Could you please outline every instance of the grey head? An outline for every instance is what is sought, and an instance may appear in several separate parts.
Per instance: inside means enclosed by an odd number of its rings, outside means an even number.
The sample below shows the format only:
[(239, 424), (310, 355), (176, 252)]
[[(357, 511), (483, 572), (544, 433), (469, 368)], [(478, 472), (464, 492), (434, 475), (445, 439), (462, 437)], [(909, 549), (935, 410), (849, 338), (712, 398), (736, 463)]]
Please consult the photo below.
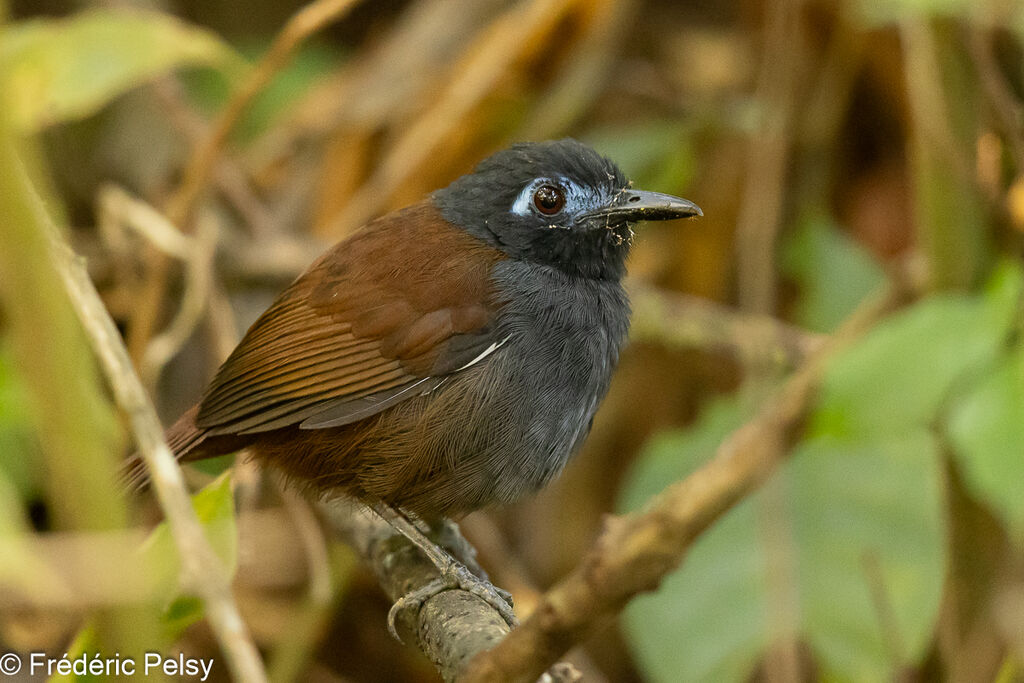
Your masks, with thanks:
[(557, 141), (518, 143), (480, 162), (476, 169), (433, 194), (432, 199), (446, 220), (506, 253), (510, 258), (548, 265), (574, 276), (618, 280), (623, 274), (633, 234), (631, 225), (641, 220), (665, 220), (703, 215), (693, 202), (668, 195), (635, 190), (616, 164), (578, 141), (568, 138)]

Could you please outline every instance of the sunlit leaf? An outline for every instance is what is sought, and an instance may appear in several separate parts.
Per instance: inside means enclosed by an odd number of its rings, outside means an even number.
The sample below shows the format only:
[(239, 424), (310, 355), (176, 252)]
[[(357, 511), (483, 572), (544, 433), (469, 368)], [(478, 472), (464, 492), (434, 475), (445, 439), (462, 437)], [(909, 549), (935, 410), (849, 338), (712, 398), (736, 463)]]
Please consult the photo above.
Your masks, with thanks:
[[(232, 575), (237, 567), (237, 535), (234, 511), (234, 503), (229, 472), (220, 477), (192, 497), (192, 504), (196, 514), (202, 524), (207, 540)], [(143, 546), (141, 566), (147, 571), (152, 571), (157, 575), (160, 583), (168, 586), (169, 592), (175, 586), (180, 574), (180, 562), (178, 558), (177, 549), (166, 522), (162, 522), (153, 531)]]
[(950, 411), (949, 432), (967, 487), (981, 499), (990, 503), (1019, 538), (1024, 541), (1024, 439), (1024, 346), (1001, 360), (997, 367)]
[(244, 68), (244, 61), (216, 35), (204, 29), (188, 25), (169, 15), (150, 11), (94, 9), (63, 19), (33, 19), (9, 25), (0, 36), (0, 84), (11, 119), (20, 129), (30, 131), (61, 121), (81, 118), (94, 113), (118, 95), (174, 68), (185, 66), (216, 66), (237, 71)]

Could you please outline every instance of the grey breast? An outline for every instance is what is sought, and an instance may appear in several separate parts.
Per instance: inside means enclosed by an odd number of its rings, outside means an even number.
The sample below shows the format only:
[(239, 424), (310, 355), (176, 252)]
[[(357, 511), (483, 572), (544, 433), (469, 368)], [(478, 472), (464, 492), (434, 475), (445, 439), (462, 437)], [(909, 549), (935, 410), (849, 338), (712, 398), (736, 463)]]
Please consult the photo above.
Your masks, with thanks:
[(509, 339), (498, 352), (501, 361), (490, 366), (500, 375), (493, 384), (501, 387), (503, 409), (491, 413), (505, 423), (494, 427), (508, 435), (515, 435), (491, 467), (496, 499), (510, 500), (542, 486), (559, 473), (585, 437), (596, 409), (604, 396), (628, 330), (629, 302), (619, 282), (571, 276), (551, 267), (507, 260), (494, 269), (496, 288), (509, 303), (503, 307), (499, 316), (499, 337)]

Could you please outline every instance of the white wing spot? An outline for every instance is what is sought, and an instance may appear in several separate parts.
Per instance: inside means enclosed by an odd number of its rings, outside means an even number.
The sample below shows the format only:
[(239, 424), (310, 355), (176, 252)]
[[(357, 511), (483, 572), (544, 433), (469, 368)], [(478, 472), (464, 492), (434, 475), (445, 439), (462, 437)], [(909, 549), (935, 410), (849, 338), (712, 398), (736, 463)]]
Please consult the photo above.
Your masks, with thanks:
[(457, 369), (456, 372), (463, 370), (479, 362), (488, 356), (505, 343), (512, 335), (507, 336), (499, 342), (493, 343), (474, 359)]

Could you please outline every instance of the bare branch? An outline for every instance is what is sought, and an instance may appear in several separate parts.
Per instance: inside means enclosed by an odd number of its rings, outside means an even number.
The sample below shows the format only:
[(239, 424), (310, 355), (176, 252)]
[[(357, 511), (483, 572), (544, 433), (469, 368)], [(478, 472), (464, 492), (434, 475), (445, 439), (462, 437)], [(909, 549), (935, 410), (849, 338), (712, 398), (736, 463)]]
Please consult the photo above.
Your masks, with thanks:
[(628, 285), (633, 311), (631, 330), (631, 340), (732, 353), (745, 365), (781, 367), (785, 369), (795, 367), (824, 342), (825, 336), (787, 325), (769, 316), (744, 313), (697, 297), (662, 291), (632, 280)]

